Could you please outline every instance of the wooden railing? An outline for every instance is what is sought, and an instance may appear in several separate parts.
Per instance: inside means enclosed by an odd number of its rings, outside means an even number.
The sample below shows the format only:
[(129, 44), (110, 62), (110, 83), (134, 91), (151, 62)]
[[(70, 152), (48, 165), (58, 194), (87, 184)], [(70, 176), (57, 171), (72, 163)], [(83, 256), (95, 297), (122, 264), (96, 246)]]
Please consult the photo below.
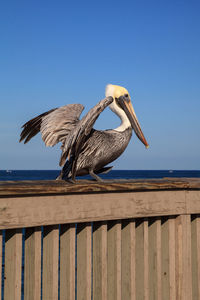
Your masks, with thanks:
[(200, 299), (200, 179), (177, 179), (153, 180), (111, 181), (100, 183), (80, 181), (76, 184), (71, 184), (59, 181), (46, 181), (0, 182), (0, 248), (0, 277), (2, 284), (0, 299), (11, 300), (23, 299), (28, 300), (65, 300), (134, 300), (154, 300), (177, 299), (181, 300)]

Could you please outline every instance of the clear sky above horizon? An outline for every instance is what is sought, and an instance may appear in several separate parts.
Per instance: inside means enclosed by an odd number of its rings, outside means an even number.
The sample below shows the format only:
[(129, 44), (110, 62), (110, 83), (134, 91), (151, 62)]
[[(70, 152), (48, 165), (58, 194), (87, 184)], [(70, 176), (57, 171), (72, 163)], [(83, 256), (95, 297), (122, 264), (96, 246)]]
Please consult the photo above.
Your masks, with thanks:
[[(0, 169), (57, 169), (60, 156), (59, 145), (53, 148), (46, 148), (39, 135), (25, 145), (18, 142), (22, 124), (35, 116), (52, 108), (71, 103), (82, 103), (85, 107), (85, 112), (103, 98), (106, 84), (111, 83), (125, 86), (130, 93), (135, 110), (146, 138), (151, 147), (147, 150), (134, 134), (124, 154), (112, 164), (117, 169), (200, 169), (200, 20), (199, 15), (200, 1), (103, 1), (24, 1), (8, 1), (1, 2), (0, 7), (0, 163)], [(98, 129), (115, 128), (121, 122), (108, 108), (100, 117), (94, 127)]]

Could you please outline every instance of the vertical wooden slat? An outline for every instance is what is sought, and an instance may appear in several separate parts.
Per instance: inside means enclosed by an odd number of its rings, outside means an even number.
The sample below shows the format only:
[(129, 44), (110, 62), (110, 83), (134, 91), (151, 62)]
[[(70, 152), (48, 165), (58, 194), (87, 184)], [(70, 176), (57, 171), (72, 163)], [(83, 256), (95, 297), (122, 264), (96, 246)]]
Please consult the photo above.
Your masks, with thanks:
[(191, 264), (192, 266), (191, 255), (191, 222), (190, 215), (181, 215), (177, 217), (176, 226), (176, 265), (176, 279), (177, 289), (176, 293), (177, 297), (176, 298), (181, 300), (192, 299), (192, 269)]
[(192, 284), (191, 261), (191, 216), (189, 215), (183, 215), (181, 216), (180, 216), (182, 224), (183, 229), (182, 234), (183, 232), (183, 241), (182, 239), (183, 247), (183, 284), (182, 289), (183, 291), (182, 300), (187, 299), (192, 299)]
[(149, 223), (149, 300), (160, 300), (161, 298), (161, 221), (160, 219), (152, 218)]
[(176, 287), (175, 268), (175, 218), (173, 217), (171, 218), (169, 218), (168, 223), (169, 229), (168, 227), (169, 233), (169, 287), (170, 299), (175, 299), (176, 297)]
[(91, 225), (90, 223), (86, 223), (82, 224), (82, 223), (77, 225), (77, 300), (87, 300), (91, 299)]
[(139, 300), (143, 300), (144, 298), (144, 236), (143, 219), (138, 219), (136, 222), (136, 299)]
[(162, 283), (161, 274), (162, 270), (161, 263), (161, 219), (157, 219), (156, 221), (156, 225), (157, 231), (156, 230), (157, 240), (157, 300), (162, 299)]
[(151, 273), (149, 277), (149, 300), (156, 300), (158, 299), (157, 294), (157, 254), (156, 250), (157, 242), (157, 231), (155, 219), (151, 220), (150, 219), (149, 226), (149, 272)]
[(162, 299), (175, 299), (176, 297), (176, 290), (175, 263), (175, 244), (176, 246), (175, 239), (175, 217), (166, 217), (168, 218), (163, 218), (164, 220), (162, 224), (162, 239), (161, 237), (162, 245), (162, 263), (161, 267), (162, 281)]
[(191, 232), (192, 252), (192, 298), (193, 300), (200, 299), (200, 283), (199, 285), (200, 279), (200, 217), (199, 215), (195, 215), (192, 219), (191, 228)]
[(75, 228), (75, 224), (70, 224), (72, 225), (61, 225), (60, 232), (60, 300), (75, 300), (75, 233), (76, 229)]
[(22, 230), (20, 229), (12, 229), (10, 230), (6, 230), (5, 241), (5, 263), (4, 284), (4, 299), (11, 299), (20, 300), (21, 298), (21, 278), (22, 256)]
[(198, 299), (200, 299), (200, 283), (199, 285), (200, 279), (200, 215), (198, 215), (196, 223), (196, 230), (197, 234), (196, 232), (197, 246), (197, 269), (198, 285)]
[(107, 300), (107, 223), (105, 222), (95, 222), (93, 225), (93, 299), (96, 300)]
[(149, 298), (149, 281), (148, 283), (149, 279), (149, 260), (148, 255), (149, 251), (148, 246), (148, 219), (145, 219), (144, 222), (144, 300), (148, 300)]
[(133, 220), (122, 221), (122, 299), (131, 300), (135, 300), (135, 221)]
[(181, 300), (182, 298), (182, 271), (183, 273), (182, 268), (182, 226), (180, 216), (178, 216), (176, 220), (176, 298), (177, 300)]
[(41, 295), (41, 228), (39, 227), (37, 228), (28, 228), (26, 229), (25, 238), (25, 256), (24, 277), (24, 299), (31, 299), (36, 300), (40, 299)]
[(58, 299), (58, 267), (59, 245), (59, 228), (56, 224), (51, 226), (46, 226), (44, 227), (43, 236), (43, 274), (42, 279), (43, 277), (43, 300), (54, 300)]
[(121, 222), (119, 221), (110, 221), (108, 225), (108, 239), (107, 243), (108, 247), (108, 300), (121, 300)]
[(149, 292), (148, 273), (149, 266), (148, 257), (148, 223), (147, 219), (138, 219), (136, 223), (136, 299), (139, 300), (148, 299)]
[(3, 239), (2, 230), (0, 230), (0, 299), (2, 299), (2, 284), (1, 286), (2, 282), (2, 251), (3, 245), (2, 243)]
[(162, 300), (170, 300), (170, 294), (169, 275), (169, 223), (168, 218), (162, 218), (162, 223), (161, 246), (161, 269), (162, 289)]

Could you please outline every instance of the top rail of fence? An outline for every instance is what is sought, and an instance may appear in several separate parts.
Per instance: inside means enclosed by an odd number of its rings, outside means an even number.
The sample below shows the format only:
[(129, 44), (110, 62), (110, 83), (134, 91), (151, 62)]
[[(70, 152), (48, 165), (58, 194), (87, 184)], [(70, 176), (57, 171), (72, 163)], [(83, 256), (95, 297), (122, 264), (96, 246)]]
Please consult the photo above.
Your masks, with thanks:
[(34, 195), (50, 195), (77, 194), (99, 193), (103, 192), (107, 193), (112, 192), (132, 192), (136, 191), (177, 190), (200, 190), (200, 178), (166, 178), (162, 179), (152, 179), (118, 180), (108, 180), (101, 182), (97, 182), (90, 180), (80, 180), (73, 184), (68, 182), (62, 181), (49, 180), (37, 181), (0, 181), (0, 197), (12, 197)]

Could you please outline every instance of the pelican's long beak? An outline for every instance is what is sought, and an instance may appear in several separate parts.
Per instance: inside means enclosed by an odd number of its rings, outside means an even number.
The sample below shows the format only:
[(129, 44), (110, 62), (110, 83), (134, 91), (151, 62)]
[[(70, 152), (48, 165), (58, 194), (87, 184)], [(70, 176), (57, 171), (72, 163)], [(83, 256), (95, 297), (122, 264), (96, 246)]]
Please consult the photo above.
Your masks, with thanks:
[(140, 126), (139, 122), (137, 118), (131, 102), (130, 99), (128, 102), (127, 99), (123, 96), (120, 97), (116, 99), (121, 108), (124, 110), (130, 122), (133, 129), (134, 129), (135, 133), (137, 136), (146, 147), (147, 148), (149, 148), (149, 146), (145, 138)]

